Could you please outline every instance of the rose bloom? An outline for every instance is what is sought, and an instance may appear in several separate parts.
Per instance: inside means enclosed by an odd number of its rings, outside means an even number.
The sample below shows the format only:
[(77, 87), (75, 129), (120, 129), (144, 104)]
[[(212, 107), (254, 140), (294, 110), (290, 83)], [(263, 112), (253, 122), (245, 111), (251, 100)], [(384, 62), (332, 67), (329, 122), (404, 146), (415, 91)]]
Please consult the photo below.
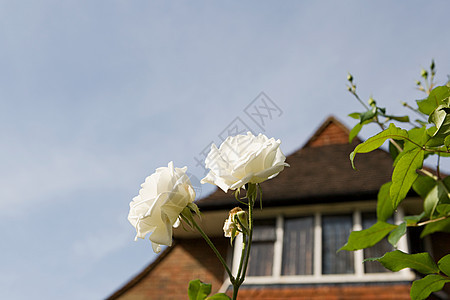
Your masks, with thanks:
[(153, 250), (157, 253), (161, 251), (160, 245), (172, 246), (172, 227), (178, 226), (180, 213), (188, 204), (193, 202), (195, 198), (195, 192), (186, 173), (187, 167), (181, 168), (174, 168), (173, 162), (169, 162), (168, 167), (157, 168), (155, 173), (147, 177), (142, 185), (138, 196), (134, 197), (130, 204), (130, 209), (128, 219), (132, 225), (136, 228), (137, 233), (135, 239), (140, 238), (144, 239), (147, 234), (151, 233), (149, 238), (152, 243)]
[(249, 132), (245, 135), (239, 135), (227, 138), (218, 149), (215, 144), (211, 145), (211, 149), (205, 161), (206, 165), (210, 170), (206, 177), (201, 180), (202, 183), (210, 183), (216, 185), (225, 192), (237, 189), (248, 183), (260, 183), (274, 177), (283, 170), (285, 166), (289, 166), (285, 161), (286, 158), (279, 148), (281, 141), (273, 138), (269, 139), (264, 135), (260, 134), (256, 136)]

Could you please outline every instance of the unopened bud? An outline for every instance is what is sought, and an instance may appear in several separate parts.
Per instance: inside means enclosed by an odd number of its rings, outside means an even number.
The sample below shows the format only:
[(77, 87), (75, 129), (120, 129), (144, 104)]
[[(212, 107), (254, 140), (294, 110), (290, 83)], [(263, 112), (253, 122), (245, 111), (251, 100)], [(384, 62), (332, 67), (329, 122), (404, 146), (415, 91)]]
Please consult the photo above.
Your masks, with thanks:
[(407, 106), (409, 105), (407, 103), (402, 101), (401, 104), (406, 107)]
[(350, 82), (354, 81), (353, 80), (353, 76), (349, 73), (348, 72), (347, 80)]
[(433, 71), (435, 67), (435, 63), (433, 58), (430, 66), (430, 69)]
[[(248, 230), (248, 217), (246, 212), (242, 210), (235, 214), (234, 218), (237, 223), (236, 225), (239, 227), (242, 227), (239, 229), (243, 229)], [(236, 220), (237, 219), (239, 220)]]
[(368, 104), (371, 106), (375, 106), (376, 104), (376, 102), (371, 96), (368, 101)]
[(416, 85), (419, 86), (421, 85), (421, 82), (418, 80), (416, 80)]
[(428, 72), (424, 69), (422, 69), (421, 72), (421, 76), (425, 79), (427, 79), (428, 75)]

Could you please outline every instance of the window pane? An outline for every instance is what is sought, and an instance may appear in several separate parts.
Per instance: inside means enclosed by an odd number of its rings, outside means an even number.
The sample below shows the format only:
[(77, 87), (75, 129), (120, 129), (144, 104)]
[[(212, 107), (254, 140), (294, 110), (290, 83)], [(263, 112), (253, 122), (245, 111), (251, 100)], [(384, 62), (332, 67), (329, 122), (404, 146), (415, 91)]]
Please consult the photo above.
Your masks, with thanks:
[(274, 242), (276, 239), (276, 232), (275, 228), (276, 224), (276, 220), (274, 219), (263, 219), (261, 220), (254, 220), (253, 225), (254, 226), (253, 230), (253, 234), (252, 238), (253, 242), (266, 241), (270, 241)]
[[(386, 237), (378, 243), (372, 247), (364, 249), (364, 259), (368, 258), (379, 257), (383, 256), (387, 252), (389, 252), (394, 250), (392, 245), (387, 241), (387, 237)], [(364, 264), (364, 268), (366, 273), (372, 273), (391, 272), (383, 267), (380, 262), (372, 261), (365, 261)], [(362, 223), (363, 229), (367, 229), (377, 222), (376, 213), (362, 213)], [(392, 223), (392, 220), (388, 220), (389, 223)]]
[(342, 251), (336, 253), (347, 241), (349, 235), (352, 229), (352, 215), (341, 215), (337, 216), (322, 216), (322, 274), (343, 274), (354, 273), (354, 258), (352, 251)]
[(284, 226), (283, 248), (282, 267), (282, 275), (313, 275), (313, 254), (314, 240), (313, 231), (314, 217), (303, 217), (301, 218), (297, 218), (285, 219)]
[(274, 249), (274, 242), (256, 242), (252, 244), (251, 251), (247, 273), (248, 276), (271, 276), (272, 274), (273, 261)]
[(253, 236), (253, 240), (247, 273), (248, 276), (271, 276), (272, 274), (274, 250), (274, 243), (276, 239), (275, 219), (267, 219), (265, 220), (255, 220), (254, 223)]

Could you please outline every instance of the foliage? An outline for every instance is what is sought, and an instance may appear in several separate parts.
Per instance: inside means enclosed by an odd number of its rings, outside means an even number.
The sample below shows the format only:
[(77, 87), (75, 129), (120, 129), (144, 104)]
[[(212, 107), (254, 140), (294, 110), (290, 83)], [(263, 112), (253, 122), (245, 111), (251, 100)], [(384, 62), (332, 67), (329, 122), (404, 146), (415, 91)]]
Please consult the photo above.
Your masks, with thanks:
[[(388, 235), (388, 241), (395, 247), (402, 236), (406, 234), (407, 227), (423, 227), (421, 237), (436, 232), (450, 232), (450, 177), (443, 177), (439, 168), (441, 158), (450, 157), (450, 82), (441, 86), (436, 86), (434, 80), (436, 74), (434, 61), (432, 61), (429, 72), (425, 70), (420, 71), (423, 82), (416, 81), (417, 88), (426, 94), (426, 98), (416, 101), (417, 109), (404, 102), (403, 106), (409, 109), (418, 119), (407, 115), (397, 116), (387, 114), (386, 108), (379, 107), (374, 99), (370, 98), (367, 106), (358, 96), (352, 75), (348, 75), (348, 91), (365, 107), (364, 111), (351, 113), (349, 116), (359, 121), (350, 132), (350, 142), (367, 124), (375, 124), (380, 127), (381, 131), (357, 146), (350, 155), (350, 160), (354, 169), (354, 159), (357, 154), (370, 152), (382, 146), (385, 142), (389, 140), (389, 151), (394, 160), (392, 176), (392, 180), (381, 187), (377, 198), (377, 222), (368, 229), (351, 232), (347, 243), (339, 250), (352, 251), (371, 247)], [(410, 295), (412, 299), (426, 299), (431, 293), (441, 290), (450, 280), (450, 254), (445, 256), (436, 264), (429, 253), (408, 254), (396, 249), (378, 258), (371, 258), (366, 260), (379, 262), (386, 268), (392, 271), (398, 271), (405, 268), (411, 268), (426, 276), (413, 282)], [(387, 221), (412, 189), (423, 199), (423, 213), (413, 216), (405, 216), (401, 224), (391, 224)], [(424, 167), (424, 161), (432, 156), (437, 156), (437, 165), (434, 171)], [(403, 127), (398, 127), (397, 123), (403, 123)]]
[(211, 284), (207, 284), (202, 282), (198, 279), (189, 282), (188, 294), (189, 300), (205, 300), (203, 299), (210, 300), (230, 300), (230, 297), (223, 293), (219, 293), (209, 297), (208, 296), (211, 292)]

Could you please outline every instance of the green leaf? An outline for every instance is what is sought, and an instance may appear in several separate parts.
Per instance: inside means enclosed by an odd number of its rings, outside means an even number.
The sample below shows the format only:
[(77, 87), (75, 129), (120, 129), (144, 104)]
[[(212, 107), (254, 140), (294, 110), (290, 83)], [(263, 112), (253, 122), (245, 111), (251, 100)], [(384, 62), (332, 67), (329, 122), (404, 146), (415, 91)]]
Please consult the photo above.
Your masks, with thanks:
[(408, 122), (410, 121), (409, 116), (386, 116), (389, 117), (391, 119), (401, 122)]
[(225, 294), (223, 293), (218, 293), (214, 295), (207, 298), (205, 299), (208, 300), (231, 300), (231, 298)]
[(445, 147), (447, 147), (447, 150), (450, 146), (450, 136), (449, 134), (446, 138), (445, 136), (444, 143)]
[(438, 266), (441, 271), (448, 276), (450, 276), (450, 254), (448, 254), (440, 259), (438, 263)]
[(358, 134), (361, 130), (363, 125), (361, 123), (357, 123), (352, 129), (349, 134), (349, 142), (350, 144), (353, 140)]
[(406, 220), (407, 226), (413, 225), (416, 225), (419, 221), (425, 217), (425, 212), (423, 212), (419, 215), (415, 215), (409, 216), (404, 217), (405, 222)]
[(371, 258), (365, 260), (372, 261), (378, 261), (386, 268), (392, 271), (396, 272), (406, 268), (411, 268), (423, 274), (429, 274), (438, 273), (439, 270), (436, 264), (431, 257), (429, 253), (426, 252), (414, 254), (408, 254), (403, 252), (399, 250), (394, 250), (396, 251), (388, 252), (383, 256), (379, 258)]
[(387, 219), (391, 217), (394, 211), (393, 207), (392, 206), (392, 202), (390, 196), (390, 187), (392, 183), (393, 182), (389, 182), (382, 185), (378, 193), (377, 200), (377, 220), (385, 222)]
[(418, 105), (419, 111), (427, 115), (430, 115), (439, 105), (444, 104), (444, 99), (449, 97), (450, 95), (450, 88), (447, 86), (438, 86), (431, 91), (430, 95), (426, 99), (422, 100), (418, 100), (416, 101)]
[(424, 156), (424, 152), (419, 148), (415, 148), (407, 153), (403, 154), (397, 163), (394, 169), (392, 177), (392, 184), (390, 190), (390, 195), (394, 209), (395, 209), (406, 196), (412, 185), (416, 179), (418, 175), (416, 172), (417, 169), (421, 168), (423, 162)]
[(363, 122), (370, 120), (376, 116), (377, 114), (377, 107), (375, 106), (373, 106), (372, 109), (369, 110), (365, 112), (360, 114), (360, 124), (363, 124)]
[(435, 213), (437, 207), (439, 203), (447, 203), (449, 200), (444, 184), (440, 180), (434, 187), (427, 195), (424, 201), (424, 210), (427, 215), (431, 218)]
[(204, 300), (211, 292), (211, 284), (207, 284), (202, 282), (198, 279), (189, 282), (188, 294), (189, 300)]
[(346, 244), (337, 251), (343, 250), (352, 251), (367, 248), (372, 246), (379, 242), (382, 239), (391, 231), (397, 227), (397, 225), (393, 225), (382, 221), (379, 221), (373, 225), (369, 228), (364, 230), (351, 232), (351, 233)]
[(406, 222), (403, 222), (396, 228), (391, 232), (388, 238), (388, 242), (395, 247), (397, 247), (398, 242), (402, 236), (404, 236), (406, 233), (407, 225), (406, 227)]
[(439, 216), (449, 216), (450, 214), (450, 204), (439, 204), (436, 209), (439, 214)]
[(418, 176), (414, 183), (413, 184), (413, 188), (416, 193), (423, 199), (425, 199), (427, 195), (434, 187), (437, 183), (434, 179), (428, 176)]
[(439, 201), (438, 193), (439, 187), (438, 189), (438, 185), (435, 185), (433, 189), (429, 192), (424, 201), (424, 210), (426, 214), (428, 217), (432, 217), (435, 211)]
[(403, 140), (408, 138), (408, 134), (406, 130), (397, 127), (391, 123), (388, 129), (385, 130), (370, 138), (363, 143), (359, 144), (350, 155), (350, 158), (353, 168), (355, 168), (354, 163), (354, 158), (357, 153), (367, 153), (372, 151), (380, 147), (387, 139), (391, 138), (395, 140)]
[[(408, 131), (408, 136), (410, 141), (405, 141), (404, 147), (403, 150), (405, 153), (413, 149), (418, 147), (418, 145), (419, 145), (423, 146), (430, 138), (425, 127), (420, 127), (422, 128), (413, 128)], [(414, 140), (414, 143), (410, 142)]]
[(450, 279), (446, 279), (445, 277), (438, 275), (429, 275), (421, 279), (414, 281), (410, 291), (410, 295), (412, 300), (421, 300), (425, 299), (432, 293), (438, 291), (442, 289), (446, 283), (450, 282)]
[(445, 219), (427, 224), (423, 230), (420, 236), (422, 238), (426, 236), (435, 232), (446, 232), (450, 233), (450, 218), (447, 218)]
[[(391, 142), (393, 141), (389, 141), (389, 148), (388, 146), (389, 152), (393, 160), (395, 160), (400, 153), (399, 149)], [(403, 140), (402, 140), (395, 140), (395, 143), (401, 147), (403, 150), (404, 142)]]
[(356, 112), (352, 113), (351, 112), (348, 116), (354, 119), (360, 119), (360, 113)]
[(426, 144), (432, 146), (440, 146), (445, 143), (445, 139), (449, 136), (450, 132), (450, 108), (441, 105), (429, 116), (429, 121), (435, 124), (438, 130), (434, 133), (432, 139)]

